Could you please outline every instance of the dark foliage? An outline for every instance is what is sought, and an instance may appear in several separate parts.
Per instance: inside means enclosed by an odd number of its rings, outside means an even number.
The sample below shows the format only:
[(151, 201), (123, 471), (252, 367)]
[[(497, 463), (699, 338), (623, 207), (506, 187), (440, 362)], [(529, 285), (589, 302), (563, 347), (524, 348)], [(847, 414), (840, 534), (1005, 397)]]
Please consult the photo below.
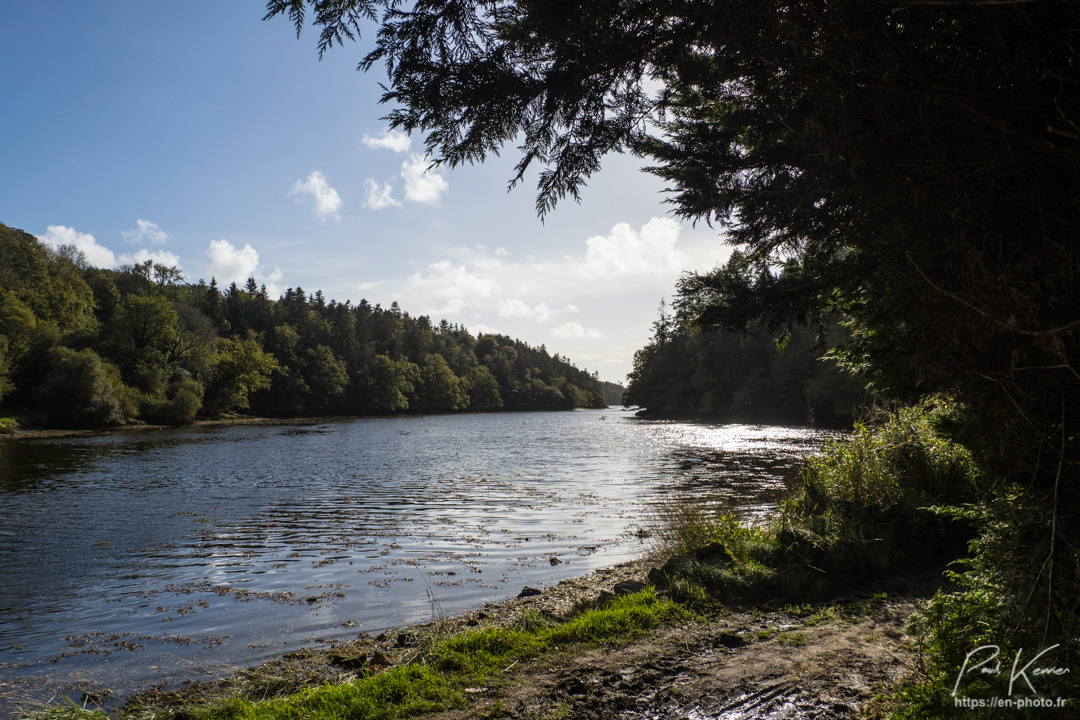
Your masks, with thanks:
[(800, 326), (784, 332), (771, 332), (757, 323), (749, 334), (715, 329), (702, 332), (692, 327), (693, 316), (680, 309), (671, 317), (662, 303), (651, 343), (636, 353), (623, 403), (640, 406), (642, 415), (667, 418), (698, 418), (724, 422), (811, 424), (850, 428), (856, 413), (868, 402), (864, 382), (839, 369), (833, 360), (823, 358), (829, 349), (824, 344), (828, 336), (841, 337), (843, 328), (830, 323), (831, 333), (822, 332), (822, 338)]
[(521, 152), (515, 184), (534, 163), (541, 166), (537, 207), (542, 214), (567, 195), (575, 197), (608, 151), (629, 151), (657, 161), (652, 171), (670, 182), (675, 213), (687, 219), (722, 223), (742, 250), (721, 270), (683, 282), (701, 327), (741, 327), (760, 319), (770, 328), (842, 314), (855, 320), (847, 361), (873, 377), (877, 390), (907, 399), (942, 389), (958, 395), (980, 419), (968, 435), (979, 442), (980, 459), (1004, 475), (1032, 475), (1047, 494), (1058, 476), (1046, 453), (1064, 454), (1075, 476), (1075, 441), (1062, 446), (1060, 429), (1080, 423), (1080, 377), (1076, 368), (1080, 307), (1077, 302), (1080, 159), (1080, 62), (1073, 39), (1080, 28), (1080, 5), (1070, 2), (746, 2), (455, 2), (423, 0), (407, 7), (375, 0), (274, 0), (266, 16), (289, 15), (300, 33), (308, 7), (322, 32), (320, 51), (359, 34), (365, 21), (374, 19), (375, 46), (360, 67), (386, 66), (391, 125), (424, 132), (434, 163), (475, 162), (513, 142)]

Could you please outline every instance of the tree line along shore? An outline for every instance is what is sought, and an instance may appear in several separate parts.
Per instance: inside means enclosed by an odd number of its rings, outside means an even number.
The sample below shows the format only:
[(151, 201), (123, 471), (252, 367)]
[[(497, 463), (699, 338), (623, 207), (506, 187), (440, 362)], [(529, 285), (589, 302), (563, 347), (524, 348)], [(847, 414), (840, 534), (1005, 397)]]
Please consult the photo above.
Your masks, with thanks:
[(474, 335), (459, 325), (412, 315), (397, 307), (325, 300), (323, 293), (290, 288), (276, 301), (250, 278), (245, 286), (185, 282), (180, 270), (150, 261), (113, 270), (91, 267), (75, 248), (50, 249), (29, 234), (0, 224), (0, 412), (31, 426), (86, 428), (132, 423), (187, 424), (198, 418), (242, 413), (272, 418), (507, 410), (550, 410), (606, 406), (605, 392), (596, 374), (578, 368), (568, 359), (501, 334)]

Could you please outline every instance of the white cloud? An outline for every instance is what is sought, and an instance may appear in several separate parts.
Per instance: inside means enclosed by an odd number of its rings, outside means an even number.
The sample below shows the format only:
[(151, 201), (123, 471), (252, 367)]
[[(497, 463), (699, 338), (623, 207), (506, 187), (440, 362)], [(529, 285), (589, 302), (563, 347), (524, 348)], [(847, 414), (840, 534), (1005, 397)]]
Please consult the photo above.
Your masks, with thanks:
[(51, 225), (47, 227), (46, 234), (37, 238), (42, 243), (53, 248), (58, 248), (62, 246), (73, 246), (84, 254), (88, 263), (93, 266), (104, 268), (114, 268), (118, 264), (116, 256), (112, 251), (98, 243), (92, 234), (80, 233), (71, 227)]
[(553, 329), (550, 334), (553, 337), (561, 339), (601, 339), (605, 336), (598, 331), (592, 328), (585, 328), (580, 323), (574, 322), (567, 322)]
[[(120, 265), (131, 265), (143, 263), (147, 261), (182, 269), (179, 256), (175, 253), (163, 250), (150, 250), (143, 248), (131, 253), (122, 253), (118, 256), (111, 250), (99, 244), (92, 234), (78, 232), (74, 228), (63, 226), (48, 226), (46, 234), (37, 238), (49, 247), (73, 246), (84, 254), (89, 264), (101, 268), (114, 268)], [(138, 220), (139, 226), (137, 230), (121, 233), (127, 240), (131, 234), (137, 240), (156, 242), (158, 235), (168, 237), (155, 224), (144, 220)]]
[(499, 300), (496, 306), (497, 314), (501, 317), (525, 317), (535, 319), (538, 323), (545, 324), (550, 321), (553, 315), (564, 314), (575, 314), (581, 312), (572, 302), (561, 309), (554, 309), (545, 302), (541, 302), (531, 306), (518, 298), (505, 298)]
[(211, 241), (206, 254), (211, 260), (210, 272), (211, 276), (217, 278), (220, 284), (225, 285), (235, 282), (242, 285), (249, 277), (254, 277), (259, 267), (259, 257), (257, 251), (249, 244), (245, 244), (243, 248), (238, 249), (226, 240)]
[(679, 223), (669, 218), (654, 217), (641, 228), (640, 232), (636, 231), (627, 223), (616, 224), (608, 236), (596, 236), (586, 239), (587, 249), (584, 264), (579, 268), (579, 272), (592, 277), (601, 276), (656, 276), (676, 274), (686, 267), (688, 260), (684, 254), (675, 247), (681, 228)]
[(373, 179), (369, 178), (364, 181), (365, 193), (365, 200), (362, 206), (372, 209), (379, 210), (391, 206), (401, 207), (401, 203), (392, 196), (392, 186), (388, 183), (379, 183)]
[(162, 230), (157, 224), (147, 220), (141, 219), (137, 219), (137, 229), (126, 231), (120, 233), (125, 241), (131, 243), (137, 243), (164, 244), (168, 239), (168, 234)]
[(659, 297), (670, 295), (681, 271), (707, 270), (730, 254), (712, 231), (679, 226), (675, 221), (657, 217), (637, 225), (608, 223), (611, 232), (594, 237), (578, 236), (577, 240), (529, 255), (509, 244), (519, 229), (511, 225), (504, 228), (505, 235), (464, 235), (435, 258), (442, 259), (433, 265), (423, 254), (395, 280), (387, 275), (377, 293), (380, 299), (397, 299), (405, 309), (468, 325), (472, 332), (501, 333), (566, 354), (581, 367), (600, 369), (607, 379), (622, 379), (620, 371), (628, 371), (634, 352), (648, 343)]
[(336, 190), (330, 186), (322, 172), (316, 170), (312, 172), (305, 181), (296, 181), (289, 195), (309, 195), (314, 202), (316, 215), (319, 219), (324, 221), (328, 218), (340, 219), (339, 210), (342, 204), (342, 200)]
[(444, 177), (435, 170), (428, 170), (429, 163), (424, 156), (417, 154), (412, 154), (409, 159), (403, 162), (400, 176), (405, 182), (405, 197), (410, 201), (429, 204), (437, 204), (444, 193), (448, 192), (448, 184)]
[(485, 334), (500, 334), (499, 330), (493, 327), (480, 323), (470, 323), (468, 326), (469, 331), (474, 335)]
[(407, 133), (400, 131), (385, 131), (381, 137), (372, 137), (365, 134), (362, 140), (363, 144), (374, 149), (387, 149), (396, 152), (405, 152), (409, 150), (411, 146), (411, 139)]
[(383, 284), (383, 281), (368, 281), (366, 282), (357, 283), (356, 290), (363, 292), (369, 291)]
[(283, 277), (283, 272), (279, 267), (275, 266), (273, 271), (263, 279), (267, 289), (267, 295), (271, 298), (278, 298), (283, 294), (284, 290), (281, 284)]
[(174, 266), (182, 270), (180, 263), (180, 257), (176, 254), (165, 250), (151, 251), (144, 248), (132, 253), (124, 253), (119, 256), (119, 262), (122, 264), (140, 264), (149, 261), (170, 267)]
[(497, 309), (499, 316), (504, 317), (533, 317), (533, 311), (531, 307), (519, 299), (504, 299), (499, 301)]
[(546, 324), (550, 319), (553, 312), (547, 303), (541, 302), (532, 308), (536, 321), (542, 324)]
[(408, 278), (402, 292), (412, 303), (414, 300), (423, 313), (458, 315), (465, 307), (485, 304), (501, 293), (501, 288), (494, 278), (471, 272), (465, 265), (455, 265), (446, 259), (429, 265), (430, 274), (415, 273)]

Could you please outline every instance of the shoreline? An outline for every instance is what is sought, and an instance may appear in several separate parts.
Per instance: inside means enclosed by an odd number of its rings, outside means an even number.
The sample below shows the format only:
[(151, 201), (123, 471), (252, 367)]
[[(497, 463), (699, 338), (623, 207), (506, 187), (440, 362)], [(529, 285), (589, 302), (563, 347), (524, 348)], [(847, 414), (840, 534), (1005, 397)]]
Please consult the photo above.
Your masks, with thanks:
[(309, 416), (282, 418), (259, 416), (235, 416), (197, 419), (186, 425), (135, 423), (99, 428), (76, 428), (20, 427), (12, 432), (0, 435), (0, 439), (58, 439), (109, 435), (113, 433), (145, 432), (174, 429), (185, 429), (211, 427), (248, 426), (268, 426), (310, 425), (322, 423), (351, 421), (365, 419), (413, 418), (452, 415), (463, 415), (513, 413), (559, 413), (563, 412), (616, 410), (621, 412), (630, 410), (619, 406), (609, 406), (605, 408), (576, 407), (568, 410), (503, 410), (474, 413), (469, 412), (372, 415)]
[(249, 416), (200, 419), (186, 425), (142, 424), (119, 425), (103, 428), (84, 429), (72, 428), (19, 428), (14, 433), (0, 435), (0, 439), (56, 439), (101, 436), (117, 433), (128, 433), (147, 432), (172, 429), (186, 429), (208, 427), (223, 427), (247, 425), (261, 426), (309, 425), (327, 422), (355, 420), (363, 416), (344, 416), (277, 418)]
[(607, 596), (613, 596), (619, 583), (644, 580), (648, 570), (658, 564), (655, 558), (645, 555), (557, 581), (549, 586), (523, 587), (518, 595), (497, 601), (490, 601), (453, 615), (441, 616), (437, 598), (432, 602), (432, 620), (397, 626), (374, 635), (360, 631), (354, 639), (325, 646), (314, 645), (289, 652), (246, 668), (220, 665), (228, 671), (211, 679), (201, 680), (191, 677), (174, 682), (172, 687), (109, 688), (86, 682), (73, 689), (79, 696), (70, 698), (88, 707), (96, 707), (110, 713), (133, 709), (175, 710), (186, 705), (224, 699), (252, 685), (271, 679), (276, 683), (294, 685), (294, 691), (321, 684), (345, 682), (356, 677), (365, 665), (355, 661), (362, 657), (384, 658), (389, 664), (376, 663), (370, 667), (405, 665), (415, 657), (418, 649), (433, 638), (491, 627), (507, 627), (527, 612), (537, 612), (552, 617), (568, 617)]
[[(881, 593), (831, 598), (801, 607), (772, 601), (748, 606), (717, 605), (688, 621), (602, 644), (558, 648), (507, 668), (496, 687), (478, 688), (462, 707), (422, 715), (447, 720), (500, 715), (508, 702), (516, 706), (515, 717), (539, 719), (569, 706), (581, 709), (567, 717), (607, 718), (613, 705), (623, 717), (645, 719), (662, 705), (704, 707), (708, 701), (728, 712), (762, 686), (770, 687), (771, 702), (818, 706), (815, 717), (825, 719), (855, 718), (910, 673), (915, 644), (902, 630), (918, 601), (927, 597), (942, 583), (939, 574), (924, 573), (893, 578), (884, 584), (896, 597)], [(605, 606), (616, 597), (646, 586), (649, 570), (660, 564), (658, 556), (645, 555), (560, 581), (533, 594), (488, 603), (451, 617), (441, 617), (435, 600), (430, 621), (398, 627), (374, 636), (361, 632), (351, 641), (297, 650), (249, 668), (232, 667), (224, 676), (208, 680), (184, 680), (179, 687), (141, 689), (123, 697), (107, 688), (86, 687), (76, 700), (83, 706), (112, 714), (189, 717), (192, 706), (207, 707), (235, 698), (285, 698), (319, 686), (343, 684), (413, 662), (436, 642), (475, 631), (510, 627), (527, 612), (562, 620)], [(616, 669), (623, 680), (612, 680)]]

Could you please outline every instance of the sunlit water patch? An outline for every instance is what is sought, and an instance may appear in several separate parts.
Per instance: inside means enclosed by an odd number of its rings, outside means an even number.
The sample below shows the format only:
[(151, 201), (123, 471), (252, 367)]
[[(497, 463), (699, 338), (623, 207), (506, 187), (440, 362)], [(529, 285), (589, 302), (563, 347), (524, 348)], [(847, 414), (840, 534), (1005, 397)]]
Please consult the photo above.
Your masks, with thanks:
[(58, 440), (0, 439), (0, 704), (106, 688), (122, 693), (247, 666), (303, 646), (330, 643), (430, 618), (432, 597), (449, 614), (514, 595), (525, 585), (542, 586), (639, 554), (645, 547), (638, 532), (655, 500), (688, 494), (718, 508), (735, 507), (750, 515), (768, 512), (797, 474), (805, 457), (829, 436), (813, 429), (642, 421), (621, 410), (368, 419), (301, 426), (244, 426), (114, 434)]

